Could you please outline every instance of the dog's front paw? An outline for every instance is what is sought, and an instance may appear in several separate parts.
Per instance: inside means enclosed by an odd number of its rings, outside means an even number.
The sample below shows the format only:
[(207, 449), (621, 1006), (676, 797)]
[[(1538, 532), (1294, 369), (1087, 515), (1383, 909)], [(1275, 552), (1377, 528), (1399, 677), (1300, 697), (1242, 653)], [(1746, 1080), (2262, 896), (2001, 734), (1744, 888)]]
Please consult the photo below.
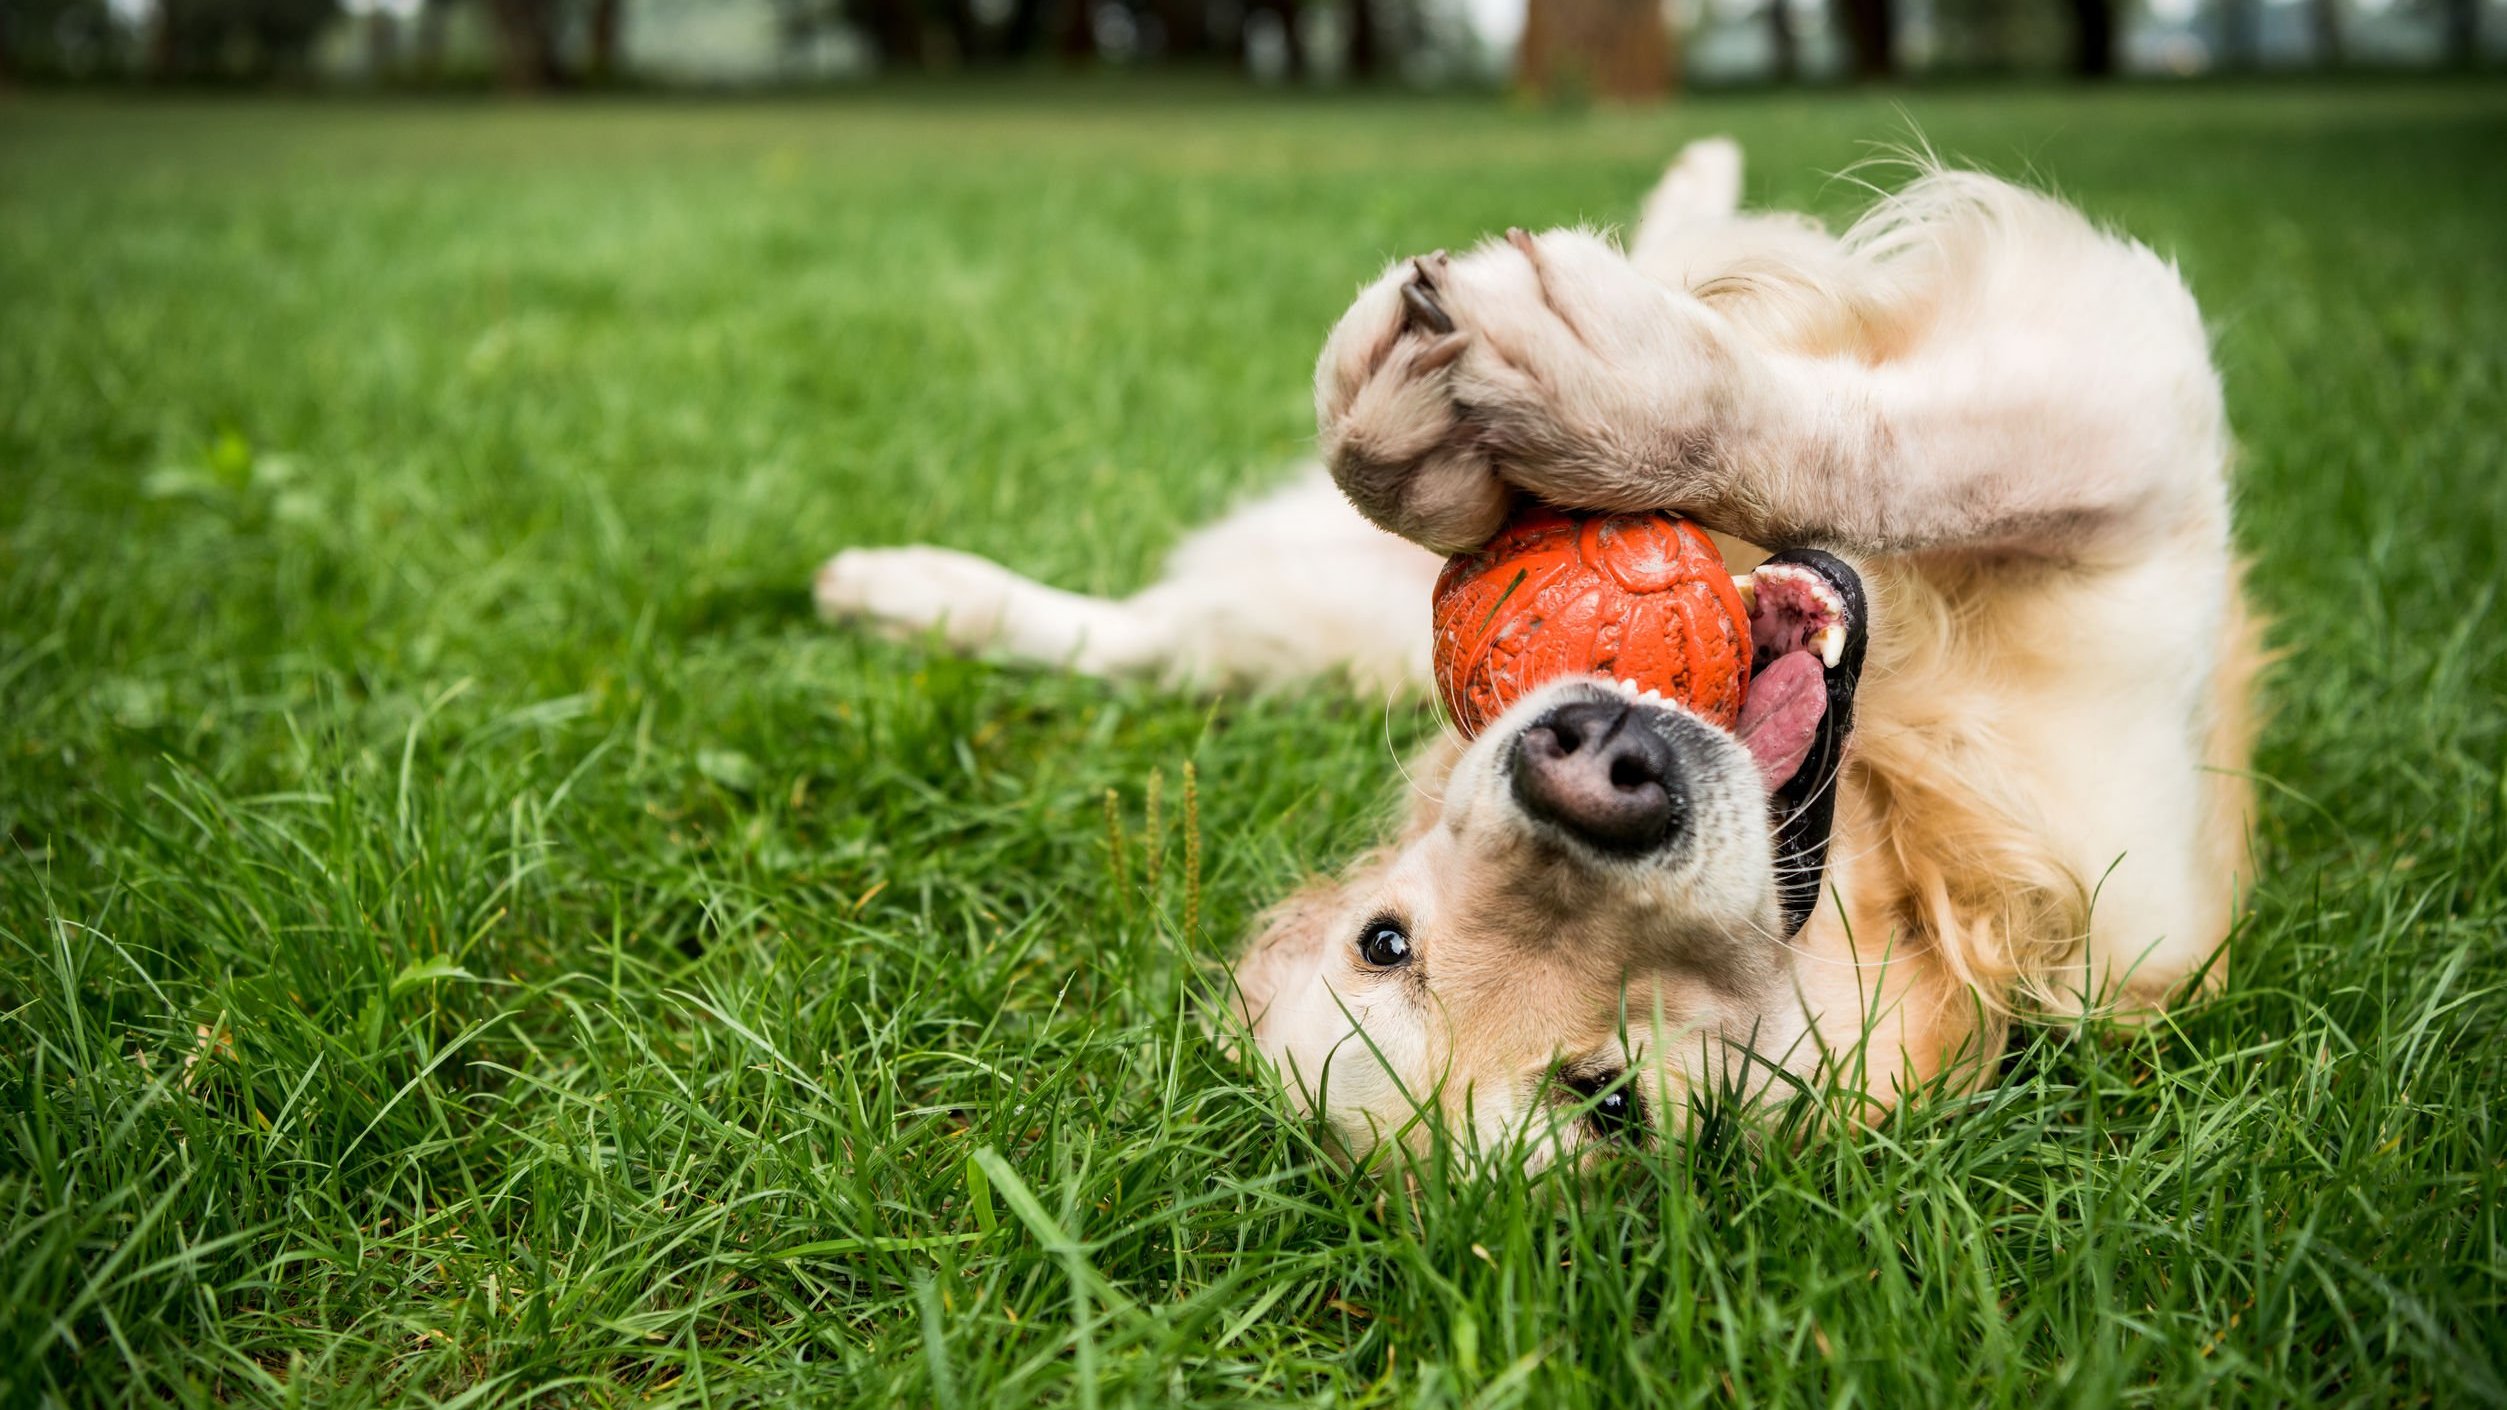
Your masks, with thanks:
[(1510, 505), (1513, 494), (1491, 464), (1453, 396), (1450, 368), (1471, 341), (1423, 291), (1431, 275), (1450, 266), (1441, 252), (1398, 264), (1359, 297), (1328, 338), (1317, 369), (1317, 413), (1325, 460), (1341, 489), (1362, 514), (1383, 528), (1442, 553), (1474, 548), (1495, 534)]
[(1001, 631), (1014, 580), (1008, 571), (985, 559), (949, 549), (917, 546), (893, 548), (858, 548), (840, 552), (821, 567), (814, 580), (813, 597), (820, 616), (828, 621), (859, 623), (893, 639), (909, 639), (937, 629), (952, 647), (969, 651), (991, 644)]
[(1687, 507), (1704, 496), (1714, 420), (1732, 371), (1715, 320), (1698, 302), (1643, 275), (1604, 239), (1580, 231), (1514, 232), (1457, 260), (1434, 254), (1400, 264), (1363, 294), (1329, 339), (1318, 372), (1318, 415), (1327, 462), (1352, 502), (1379, 525), (1447, 552), (1484, 542), (1502, 520), (1515, 488), (1564, 507), (1626, 510)]

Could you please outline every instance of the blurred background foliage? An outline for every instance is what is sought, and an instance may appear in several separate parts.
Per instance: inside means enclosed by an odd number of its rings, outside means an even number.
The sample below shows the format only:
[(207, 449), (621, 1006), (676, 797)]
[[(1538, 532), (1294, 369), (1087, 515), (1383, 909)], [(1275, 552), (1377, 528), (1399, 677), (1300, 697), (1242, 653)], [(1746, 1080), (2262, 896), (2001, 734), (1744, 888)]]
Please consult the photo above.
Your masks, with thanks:
[(1688, 85), (1835, 84), (1879, 79), (2068, 74), (2085, 79), (2344, 69), (2474, 68), (2507, 61), (2507, 0), (0, 0), (0, 83), (499, 88), (515, 91), (634, 87), (779, 88), (847, 84), (892, 74), (975, 75), (1030, 69), (1176, 69), (1282, 85), (1518, 86), (1563, 97), (1656, 101)]

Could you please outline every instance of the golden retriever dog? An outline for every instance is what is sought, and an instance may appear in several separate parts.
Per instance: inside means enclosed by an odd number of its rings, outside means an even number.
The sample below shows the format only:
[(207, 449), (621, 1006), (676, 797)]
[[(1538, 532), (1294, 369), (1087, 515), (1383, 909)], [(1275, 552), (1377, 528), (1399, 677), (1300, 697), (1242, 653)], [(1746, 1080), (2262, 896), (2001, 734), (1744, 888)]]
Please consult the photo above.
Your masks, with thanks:
[(2259, 657), (2231, 549), (2223, 400), (2197, 306), (2168, 262), (2049, 198), (1982, 175), (1929, 168), (1839, 236), (1802, 217), (1741, 211), (1739, 149), (1720, 139), (1691, 144), (1663, 177), (1626, 249), (1590, 231), (1510, 232), (1467, 253), (1402, 259), (1362, 292), (1324, 344), (1315, 389), (1324, 468), (1188, 539), (1163, 581), (1124, 601), (1073, 596), (943, 548), (849, 550), (822, 568), (815, 590), (824, 614), (1041, 663), (1204, 686), (1345, 675), (1363, 689), (1427, 683), (1430, 591), (1443, 556), (1484, 543), (1523, 496), (1572, 509), (1679, 512), (1713, 528), (1753, 607), (1753, 703), (1733, 730), (1605, 679), (1565, 679), (1535, 691), (1469, 743), (1445, 738), (1410, 768), (1412, 803), (1385, 843), (1271, 909), (1234, 968), (1243, 1019), (1290, 1089), (1356, 1150), (1445, 1136), (1534, 1165), (1647, 1138), (1711, 1095), (1843, 1091), (1848, 1117), (1870, 1120), (1922, 1085), (1990, 1075), (2011, 1018), (2143, 1017), (2216, 979), (2247, 862), (2249, 694)]

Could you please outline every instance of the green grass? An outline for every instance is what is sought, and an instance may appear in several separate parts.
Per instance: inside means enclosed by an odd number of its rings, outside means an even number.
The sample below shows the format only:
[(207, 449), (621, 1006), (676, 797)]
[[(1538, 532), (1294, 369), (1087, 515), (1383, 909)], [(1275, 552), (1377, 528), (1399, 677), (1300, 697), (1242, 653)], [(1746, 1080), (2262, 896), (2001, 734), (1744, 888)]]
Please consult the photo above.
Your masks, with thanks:
[[(2507, 619), (2497, 599), (2507, 518), (2507, 90), (2463, 87), (1722, 100), (1656, 115), (1541, 115), (1482, 105), (901, 94), (808, 106), (434, 107), (0, 103), (0, 1403), (614, 1402), (1612, 1404), (2498, 1403), (2507, 1391)], [(1621, 218), (1680, 137), (1729, 129), (1752, 145), (1754, 198), (1847, 213), (1857, 193), (1828, 177), (1912, 121), (1946, 154), (2043, 181), (2179, 258), (2213, 318), (2245, 452), (2240, 530), (2283, 647), (2263, 756), (2267, 869), (2220, 1000), (2143, 1039), (2028, 1033), (1992, 1093), (1921, 1103), (1880, 1131), (1791, 1145), (1717, 1127), (1584, 1180), (1392, 1189), (1345, 1173), (1199, 1025), (1219, 960), (1262, 901), (1366, 837), (1419, 712), (1299, 697), (1196, 701), (965, 662), (822, 630), (806, 613), (808, 573), (838, 546), (933, 538), (1093, 591), (1137, 587), (1175, 536), (1302, 452), (1312, 352), (1354, 286), (1385, 258), (1515, 224)], [(1125, 863), (1110, 864), (1106, 792), (1120, 795)]]

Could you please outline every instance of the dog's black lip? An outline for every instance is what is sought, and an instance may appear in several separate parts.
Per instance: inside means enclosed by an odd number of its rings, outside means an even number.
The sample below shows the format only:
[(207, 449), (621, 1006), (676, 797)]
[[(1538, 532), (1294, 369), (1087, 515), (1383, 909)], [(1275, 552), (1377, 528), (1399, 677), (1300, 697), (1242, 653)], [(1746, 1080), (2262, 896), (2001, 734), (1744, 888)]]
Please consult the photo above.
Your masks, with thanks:
[(1853, 726), (1853, 703), (1868, 645), (1868, 601), (1860, 574), (1837, 556), (1814, 548), (1795, 548), (1772, 555), (1766, 563), (1795, 565), (1815, 572), (1837, 592), (1845, 607), (1846, 642), (1837, 665), (1823, 670), (1828, 700), (1809, 753), (1793, 775), (1769, 793), (1775, 838), (1775, 886), (1787, 938), (1797, 934), (1816, 908), (1824, 883), (1825, 862), (1833, 824), (1836, 794), (1835, 782)]

